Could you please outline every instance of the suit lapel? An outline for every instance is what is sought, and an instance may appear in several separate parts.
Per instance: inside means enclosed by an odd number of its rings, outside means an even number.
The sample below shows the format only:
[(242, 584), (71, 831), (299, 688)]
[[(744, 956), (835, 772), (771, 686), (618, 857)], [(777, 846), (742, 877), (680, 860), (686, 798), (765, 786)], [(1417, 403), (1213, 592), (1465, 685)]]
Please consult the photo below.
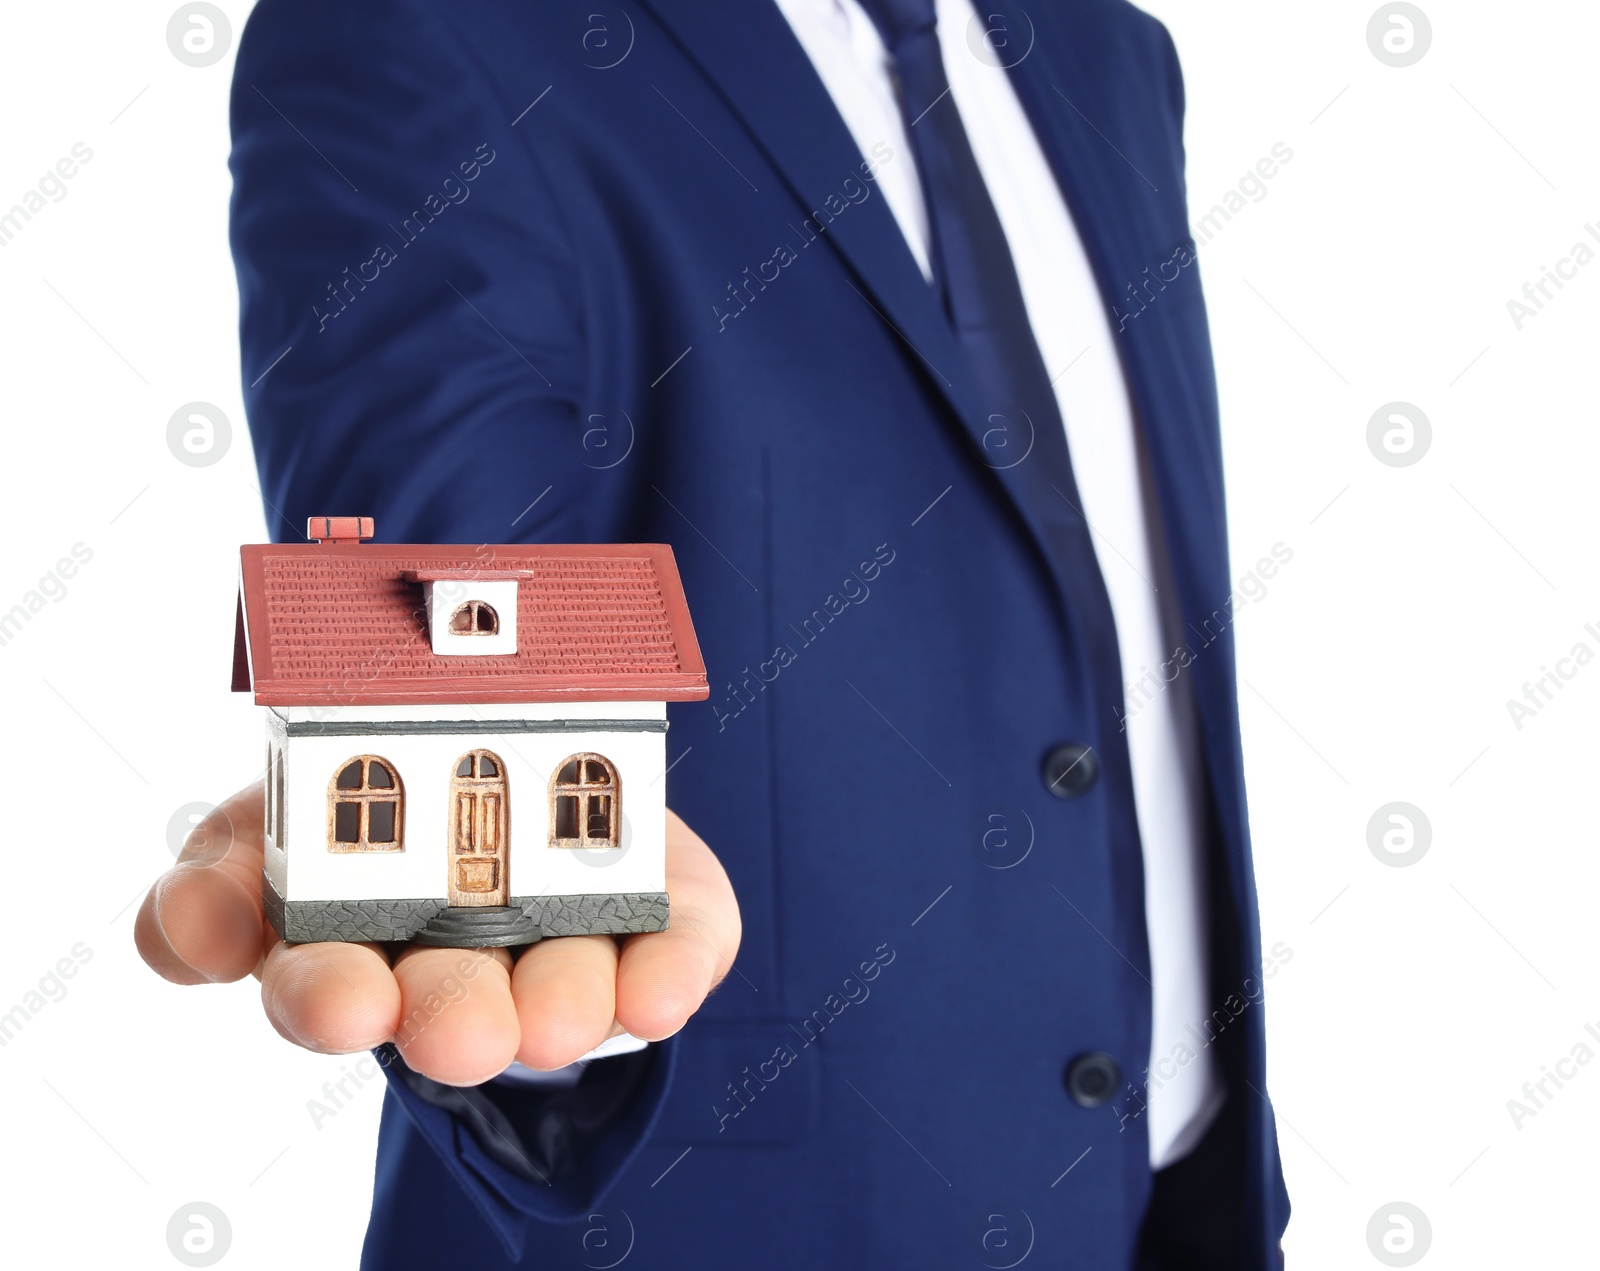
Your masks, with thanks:
[[(777, 172), (806, 215), (826, 206), (846, 177), (859, 177), (862, 158), (853, 138), (783, 15), (771, 0), (644, 0), (723, 96)], [(975, 388), (930, 287), (923, 277), (885, 200), (872, 197), (828, 225), (822, 237), (843, 257), (857, 277), (857, 289), (916, 356), (952, 407), (966, 417), (974, 413)]]
[[(644, 0), (677, 38), (684, 52), (709, 77), (739, 117), (805, 212), (821, 207), (845, 176), (857, 174), (861, 158), (854, 139), (785, 19), (771, 0)], [(1039, 461), (1012, 464), (1012, 453), (1033, 449), (1032, 439), (1019, 437), (989, 415), (972, 372), (931, 289), (923, 277), (885, 200), (876, 198), (834, 221), (823, 236), (857, 276), (852, 285), (903, 343), (957, 417), (1049, 560), (1045, 522), (1060, 516), (1059, 499), (1050, 486), (1070, 484), (1062, 472), (1045, 474)]]
[[(1168, 186), (1182, 181), (1168, 166), (1145, 175), (1077, 108), (1113, 99), (1109, 87), (1100, 85), (1094, 69), (1076, 55), (1089, 42), (1062, 28), (1071, 17), (1041, 8), (1039, 19), (1040, 50), (1010, 70), (1013, 85), (1068, 202), (1108, 311), (1159, 253), (1168, 253), (1179, 244), (1156, 241), (1150, 228), (1158, 221), (1149, 207), (1153, 198), (1182, 199), (1179, 189), (1152, 188), (1151, 178)], [(1161, 322), (1145, 324), (1117, 337), (1131, 396), (1158, 468), (1175, 468), (1191, 483), (1197, 466), (1216, 489), (1221, 489), (1217, 457), (1199, 444), (1195, 421), (1170, 410), (1175, 379), (1189, 390), (1189, 372)]]
[[(1168, 255), (1179, 243), (1158, 241), (1149, 205), (1154, 196), (1181, 200), (1181, 189), (1152, 190), (1148, 180), (1076, 107), (1111, 97), (1076, 51), (1092, 43), (1063, 28), (1069, 17), (1040, 7), (1038, 35), (1049, 52), (1025, 59), (1008, 73), (1069, 204), (1107, 310), (1159, 255)], [(1164, 320), (1147, 320), (1116, 337), (1136, 416), (1146, 438), (1179, 579), (1205, 580), (1208, 572), (1186, 556), (1187, 547), (1198, 540), (1218, 549), (1222, 480), (1219, 454), (1206, 443), (1202, 424), (1209, 413), (1196, 398), (1191, 368)], [(1149, 175), (1164, 184), (1181, 182), (1181, 175), (1166, 167)], [(1194, 497), (1197, 476), (1203, 480), (1210, 498)], [(1196, 595), (1195, 605), (1216, 598)]]

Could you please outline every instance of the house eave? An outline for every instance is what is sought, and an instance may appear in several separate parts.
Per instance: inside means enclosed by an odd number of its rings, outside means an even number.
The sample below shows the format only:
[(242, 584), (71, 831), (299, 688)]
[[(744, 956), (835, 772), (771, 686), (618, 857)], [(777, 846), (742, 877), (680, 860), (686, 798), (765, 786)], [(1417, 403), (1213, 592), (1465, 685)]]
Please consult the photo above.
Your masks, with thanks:
[(392, 706), (432, 708), (455, 705), (614, 702), (662, 703), (706, 700), (710, 690), (703, 675), (656, 676), (647, 684), (630, 683), (596, 677), (581, 687), (555, 687), (497, 682), (486, 677), (456, 681), (437, 679), (421, 683), (352, 684), (326, 683), (284, 684), (258, 681), (255, 685), (254, 703), (268, 707), (341, 707)]
[(266, 708), (272, 716), (286, 724), (329, 723), (352, 724), (370, 723), (378, 725), (458, 721), (473, 728), (538, 722), (593, 721), (600, 725), (610, 721), (665, 721), (668, 705), (660, 701), (620, 701), (612, 700), (591, 702), (515, 703), (502, 702), (456, 706), (433, 704), (392, 705), (361, 703), (333, 705), (279, 705)]

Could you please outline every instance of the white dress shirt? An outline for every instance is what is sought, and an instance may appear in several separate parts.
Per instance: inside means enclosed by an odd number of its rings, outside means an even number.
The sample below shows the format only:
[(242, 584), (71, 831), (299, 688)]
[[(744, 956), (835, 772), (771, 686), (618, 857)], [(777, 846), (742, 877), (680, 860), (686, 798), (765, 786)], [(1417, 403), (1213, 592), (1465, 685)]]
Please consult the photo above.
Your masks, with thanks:
[[(1168, 661), (1177, 643), (1177, 623), (1158, 509), (1106, 308), (1068, 207), (1004, 70), (977, 58), (969, 44), (969, 25), (976, 21), (970, 0), (937, 0), (938, 30), (950, 89), (1009, 244), (1029, 319), (1063, 415), (1074, 472), (1117, 627), (1124, 684), (1157, 683), (1124, 717), (1144, 860), (1154, 1033), (1149, 1074), (1126, 1074), (1138, 1097), (1124, 1090), (1116, 1101), (1125, 1114), (1147, 1117), (1152, 1168), (1160, 1168), (1189, 1152), (1212, 1122), (1226, 1095), (1205, 1030), (1214, 1005), (1207, 1002), (1208, 935), (1201, 834), (1203, 801), (1193, 705), (1186, 676), (1164, 686), (1148, 672)], [(885, 141), (894, 155), (875, 172), (875, 181), (925, 276), (930, 277), (928, 219), (882, 39), (856, 0), (776, 0), (864, 156)]]

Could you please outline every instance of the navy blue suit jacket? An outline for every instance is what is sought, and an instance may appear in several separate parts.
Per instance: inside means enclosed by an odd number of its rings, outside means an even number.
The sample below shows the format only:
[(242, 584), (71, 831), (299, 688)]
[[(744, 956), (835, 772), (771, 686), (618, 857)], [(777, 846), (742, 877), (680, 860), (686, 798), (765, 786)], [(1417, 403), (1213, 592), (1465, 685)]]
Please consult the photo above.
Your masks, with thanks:
[[(1003, 1265), (1030, 1240), (1035, 1265), (1125, 1268), (1151, 1188), (1142, 1097), (1152, 1029), (1142, 871), (1108, 619), (1074, 609), (1049, 545), (1050, 500), (1019, 436), (995, 434), (948, 328), (873, 178), (892, 151), (861, 155), (780, 13), (767, 0), (631, 0), (625, 6), (502, 0), (261, 0), (240, 43), (233, 102), (233, 242), (242, 296), (243, 378), (264, 496), (278, 534), (294, 538), (310, 514), (371, 514), (386, 541), (666, 541), (675, 547), (714, 688), (712, 702), (672, 708), (670, 800), (726, 862), (742, 907), (745, 936), (736, 971), (680, 1036), (635, 1062), (590, 1104), (438, 1088), (391, 1071), (366, 1259), (371, 1267), (536, 1265), (662, 1267)], [(1009, 73), (1074, 212), (1115, 326), (1170, 538), (1210, 793), (1218, 1013), (1202, 1027), (1222, 1052), (1239, 1137), (1246, 1268), (1274, 1266), (1288, 1211), (1265, 1084), (1258, 925), (1242, 781), (1217, 407), (1208, 333), (1184, 202), (1181, 74), (1166, 30), (1122, 0), (1042, 0), (1029, 8), (1032, 49)], [(1067, 802), (1046, 790), (1040, 760), (1062, 741), (1092, 743), (1102, 766), (1094, 788)], [(1070, 1058), (1094, 1050), (1114, 1056), (1128, 1085), (1101, 1107), (1079, 1107), (1062, 1082)]]

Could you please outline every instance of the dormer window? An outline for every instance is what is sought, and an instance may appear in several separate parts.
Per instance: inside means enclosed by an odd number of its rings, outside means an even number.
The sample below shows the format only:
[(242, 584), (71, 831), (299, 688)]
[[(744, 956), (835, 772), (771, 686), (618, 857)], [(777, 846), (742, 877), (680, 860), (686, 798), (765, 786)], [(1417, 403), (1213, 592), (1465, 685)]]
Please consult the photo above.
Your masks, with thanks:
[(484, 601), (469, 601), (456, 608), (450, 618), (449, 629), (451, 635), (491, 636), (499, 633), (499, 621), (495, 609)]
[(425, 618), (432, 651), (438, 657), (503, 657), (517, 653), (517, 618), (520, 572), (464, 568), (402, 571), (404, 581), (421, 584), (423, 603), (421, 616)]

